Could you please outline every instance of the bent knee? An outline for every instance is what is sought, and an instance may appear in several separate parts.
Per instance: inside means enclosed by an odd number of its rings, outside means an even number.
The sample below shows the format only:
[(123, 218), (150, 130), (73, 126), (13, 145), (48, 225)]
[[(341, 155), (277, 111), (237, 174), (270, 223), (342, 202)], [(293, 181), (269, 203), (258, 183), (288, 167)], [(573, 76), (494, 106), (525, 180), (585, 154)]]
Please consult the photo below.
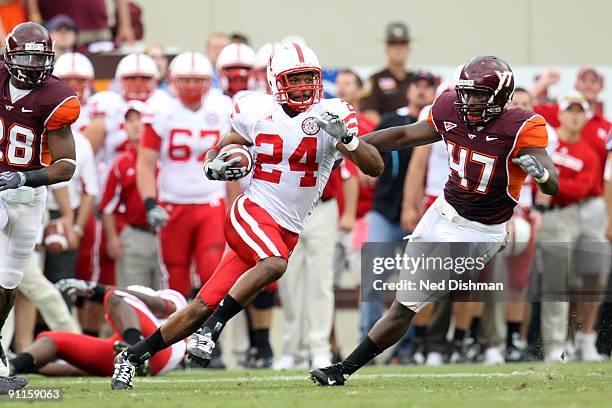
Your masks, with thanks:
[(267, 276), (268, 276), (272, 282), (281, 278), (285, 272), (287, 268), (287, 261), (280, 257), (271, 257), (263, 259), (259, 262), (261, 266), (264, 270)]

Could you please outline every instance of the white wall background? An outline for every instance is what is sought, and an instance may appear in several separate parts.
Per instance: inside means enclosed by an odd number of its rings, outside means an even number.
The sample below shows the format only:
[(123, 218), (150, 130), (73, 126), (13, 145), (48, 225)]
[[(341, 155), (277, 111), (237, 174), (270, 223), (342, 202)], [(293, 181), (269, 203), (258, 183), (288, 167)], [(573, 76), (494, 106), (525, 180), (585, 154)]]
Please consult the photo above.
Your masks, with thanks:
[[(147, 42), (157, 42), (183, 50), (203, 50), (206, 37), (213, 31), (231, 32), (236, 31), (246, 34), (254, 47), (294, 34), (302, 36), (317, 53), (323, 65), (330, 67), (361, 67), (360, 72), (366, 75), (384, 64), (384, 29), (390, 21), (403, 21), (409, 25), (413, 41), (409, 66), (430, 69), (446, 78), (451, 75), (455, 66), (475, 55), (489, 53), (507, 59), (515, 71), (518, 85), (527, 86), (537, 73), (548, 67), (559, 68), (563, 74), (561, 83), (552, 89), (552, 95), (561, 95), (572, 89), (576, 68), (582, 64), (597, 65), (612, 82), (612, 0), (337, 0), (310, 0), (302, 2), (285, 0), (136, 0), (143, 8)], [(609, 116), (612, 115), (612, 85), (603, 95)]]
[(407, 22), (414, 38), (411, 65), (455, 65), (476, 54), (493, 53), (507, 59), (512, 65), (574, 65), (583, 63), (612, 65), (612, 54), (609, 49), (609, 43), (612, 38), (612, 1), (606, 0), (354, 0), (310, 0), (301, 2), (285, 0), (136, 0), (143, 7), (147, 40), (178, 46), (183, 49), (201, 49), (208, 34), (214, 31), (239, 31), (247, 34), (256, 47), (294, 33), (303, 36), (318, 53), (325, 65), (371, 65), (384, 60), (383, 46), (384, 28), (388, 22), (398, 20)]

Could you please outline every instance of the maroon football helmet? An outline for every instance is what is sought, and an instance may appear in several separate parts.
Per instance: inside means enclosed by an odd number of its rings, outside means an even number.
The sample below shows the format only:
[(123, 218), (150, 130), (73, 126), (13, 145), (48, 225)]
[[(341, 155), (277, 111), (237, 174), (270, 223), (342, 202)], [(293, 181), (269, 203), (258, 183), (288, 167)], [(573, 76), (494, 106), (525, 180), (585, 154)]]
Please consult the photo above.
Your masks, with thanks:
[(36, 23), (30, 22), (26, 22), (18, 25), (7, 35), (5, 52), (4, 56), (5, 64), (11, 76), (28, 87), (33, 88), (43, 83), (49, 79), (53, 71), (54, 61), (55, 57), (53, 49), (53, 43), (47, 30), (42, 26)]
[(500, 58), (493, 56), (480, 56), (472, 59), (465, 64), (455, 87), (459, 99), (455, 103), (455, 108), (460, 119), (468, 126), (481, 126), (493, 119), (502, 112), (512, 96), (515, 87), (513, 73), (509, 65)]

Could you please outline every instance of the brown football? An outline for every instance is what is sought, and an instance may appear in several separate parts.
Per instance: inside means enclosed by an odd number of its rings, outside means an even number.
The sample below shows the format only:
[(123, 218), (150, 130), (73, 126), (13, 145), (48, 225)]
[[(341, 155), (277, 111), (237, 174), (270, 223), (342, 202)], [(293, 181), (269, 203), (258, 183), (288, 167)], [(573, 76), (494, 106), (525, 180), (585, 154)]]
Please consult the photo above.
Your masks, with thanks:
[(225, 159), (226, 162), (237, 157), (241, 159), (239, 162), (230, 167), (234, 168), (247, 167), (247, 174), (249, 174), (253, 167), (253, 159), (247, 147), (243, 145), (237, 144), (231, 144), (222, 148), (219, 153), (229, 152), (229, 155)]
[(56, 253), (63, 252), (67, 250), (69, 245), (68, 240), (67, 230), (63, 222), (59, 220), (55, 220), (50, 222), (48, 226), (44, 229), (43, 243), (47, 252), (52, 253)]

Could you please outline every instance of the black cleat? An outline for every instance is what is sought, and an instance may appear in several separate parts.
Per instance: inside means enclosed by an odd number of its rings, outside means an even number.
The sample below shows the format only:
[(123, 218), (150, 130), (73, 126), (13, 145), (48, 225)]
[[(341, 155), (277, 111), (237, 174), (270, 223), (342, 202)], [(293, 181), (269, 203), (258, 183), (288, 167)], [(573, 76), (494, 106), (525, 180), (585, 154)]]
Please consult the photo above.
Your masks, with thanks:
[(212, 338), (212, 333), (208, 327), (202, 327), (188, 339), (186, 349), (187, 355), (194, 361), (204, 368), (208, 367), (211, 361), (215, 347), (215, 342)]
[(12, 377), (0, 377), (0, 395), (7, 395), (11, 391), (17, 391), (22, 389), (27, 386), (29, 381), (25, 377), (19, 376), (14, 376)]
[(273, 356), (271, 350), (261, 349), (255, 347), (251, 347), (247, 353), (246, 359), (242, 365), (246, 368), (260, 369), (271, 368), (273, 361)]
[(346, 381), (349, 377), (349, 374), (344, 374), (341, 363), (339, 363), (323, 368), (315, 369), (310, 372), (310, 379), (315, 383), (317, 383), (322, 386), (340, 386), (344, 385)]
[(114, 390), (127, 390), (133, 388), (133, 379), (136, 374), (136, 367), (127, 357), (127, 352), (123, 351), (115, 357), (114, 364), (114, 370), (111, 382), (111, 388)]

